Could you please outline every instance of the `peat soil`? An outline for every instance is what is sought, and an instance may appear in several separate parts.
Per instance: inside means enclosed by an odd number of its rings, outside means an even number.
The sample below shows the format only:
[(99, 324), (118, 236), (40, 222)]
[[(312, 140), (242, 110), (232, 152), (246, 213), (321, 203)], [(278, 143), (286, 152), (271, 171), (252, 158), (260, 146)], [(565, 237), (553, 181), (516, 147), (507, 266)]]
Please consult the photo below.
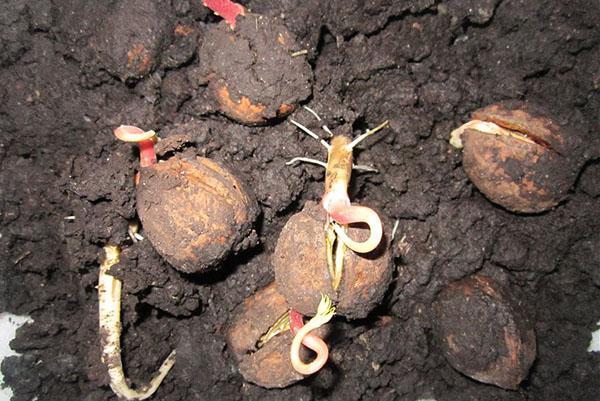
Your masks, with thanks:
[[(382, 304), (365, 319), (354, 322), (336, 318), (329, 365), (318, 374), (284, 390), (266, 390), (243, 381), (225, 344), (223, 329), (232, 310), (248, 296), (274, 279), (270, 259), (282, 225), (308, 201), (321, 199), (324, 171), (313, 165), (284, 166), (293, 156), (326, 157), (321, 145), (284, 120), (262, 127), (245, 127), (219, 114), (199, 74), (198, 48), (207, 30), (220, 20), (195, 0), (148, 1), (6, 0), (0, 3), (0, 311), (31, 315), (35, 322), (20, 329), (11, 346), (23, 355), (6, 359), (1, 366), (6, 383), (14, 389), (14, 401), (115, 400), (100, 360), (96, 288), (99, 262), (104, 244), (120, 244), (124, 249), (122, 261), (112, 272), (123, 281), (123, 360), (132, 383), (146, 382), (172, 348), (178, 349), (178, 361), (153, 399), (162, 400), (413, 400), (423, 397), (450, 400), (600, 400), (600, 355), (586, 350), (600, 316), (600, 56), (600, 3), (586, 0), (414, 0), (244, 1), (253, 12), (279, 18), (297, 37), (314, 74), (311, 96), (303, 102), (319, 113), (331, 129), (340, 128), (354, 135), (387, 119), (391, 126), (359, 146), (358, 163), (376, 166), (380, 173), (353, 176), (351, 199), (380, 209), (389, 220), (399, 222), (394, 242), (394, 279)], [(260, 205), (256, 245), (224, 262), (218, 271), (201, 275), (182, 275), (158, 256), (147, 239), (133, 244), (127, 235), (128, 221), (136, 219), (134, 178), (138, 150), (115, 140), (111, 130), (124, 123), (157, 130), (162, 137), (184, 133), (193, 139), (184, 151), (222, 161), (252, 189)], [(449, 133), (479, 107), (507, 99), (525, 99), (556, 110), (556, 118), (575, 127), (587, 140), (587, 162), (567, 199), (551, 211), (536, 215), (516, 215), (492, 204), (469, 182), (461, 165), (462, 154), (448, 146)], [(525, 312), (535, 323), (538, 353), (530, 374), (516, 392), (472, 381), (449, 366), (432, 336), (431, 303), (444, 285), (479, 271), (508, 286), (523, 303)], [(300, 107), (291, 117), (318, 131), (319, 125), (311, 114)]]

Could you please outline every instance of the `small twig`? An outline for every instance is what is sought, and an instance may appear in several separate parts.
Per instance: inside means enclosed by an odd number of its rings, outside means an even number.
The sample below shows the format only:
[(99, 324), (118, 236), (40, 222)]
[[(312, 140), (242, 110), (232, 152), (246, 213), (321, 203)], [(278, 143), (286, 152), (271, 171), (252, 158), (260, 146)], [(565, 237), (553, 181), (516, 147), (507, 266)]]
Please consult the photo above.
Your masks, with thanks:
[(394, 224), (391, 235), (391, 241), (393, 241), (395, 237), (399, 224), (399, 219), (396, 219), (394, 223)]
[(370, 166), (364, 165), (357, 165), (353, 164), (352, 169), (358, 171), (367, 172), (378, 173), (379, 171), (375, 168)]
[(303, 49), (305, 50), (302, 50), (295, 52), (291, 54), (291, 57), (297, 57), (299, 56), (308, 54), (308, 50), (307, 49)]
[(31, 251), (27, 251), (21, 255), (14, 260), (14, 265), (16, 265), (18, 264), (27, 257), (31, 254)]

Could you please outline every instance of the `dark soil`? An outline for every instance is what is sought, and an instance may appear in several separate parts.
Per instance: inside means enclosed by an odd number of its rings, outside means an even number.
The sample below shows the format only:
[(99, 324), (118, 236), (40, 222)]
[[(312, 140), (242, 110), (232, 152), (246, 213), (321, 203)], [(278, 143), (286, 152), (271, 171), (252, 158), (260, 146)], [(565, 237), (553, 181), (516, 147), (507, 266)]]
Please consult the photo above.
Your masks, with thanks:
[[(17, 400), (115, 400), (100, 360), (96, 285), (102, 245), (119, 243), (124, 249), (123, 262), (112, 270), (124, 282), (122, 353), (127, 374), (135, 384), (146, 381), (173, 348), (178, 348), (177, 363), (153, 399), (162, 400), (414, 400), (424, 395), (446, 400), (600, 400), (600, 355), (586, 350), (600, 316), (600, 33), (600, 4), (586, 0), (463, 0), (289, 1), (255, 0), (245, 3), (255, 13), (280, 18), (307, 52), (314, 76), (312, 95), (305, 103), (320, 113), (328, 125), (354, 135), (389, 118), (391, 127), (359, 146), (357, 163), (376, 166), (380, 174), (355, 174), (350, 198), (377, 208), (400, 225), (392, 245), (395, 254), (394, 279), (381, 305), (366, 318), (355, 322), (336, 318), (330, 340), (330, 362), (321, 373), (282, 390), (267, 390), (244, 382), (226, 346), (224, 328), (232, 310), (246, 298), (274, 279), (270, 260), (282, 225), (308, 201), (321, 199), (324, 171), (313, 165), (284, 166), (295, 155), (324, 159), (323, 147), (285, 120), (259, 129), (240, 125), (217, 113), (201, 79), (197, 49), (206, 31), (220, 20), (194, 0), (154, 1), (6, 0), (0, 5), (0, 310), (31, 315), (35, 322), (20, 329), (11, 346), (23, 356), (5, 359), (1, 368)], [(185, 133), (193, 139), (183, 153), (208, 157), (224, 164), (254, 192), (262, 212), (255, 226), (260, 244), (224, 261), (219, 270), (202, 275), (185, 275), (170, 267), (153, 249), (148, 240), (132, 243), (127, 235), (128, 221), (136, 219), (134, 178), (138, 151), (115, 140), (111, 131), (121, 123), (156, 130), (162, 138)], [(489, 202), (468, 180), (461, 164), (462, 154), (448, 145), (448, 134), (478, 108), (507, 99), (527, 100), (558, 110), (556, 118), (580, 132), (588, 144), (584, 168), (566, 200), (552, 210), (538, 215), (516, 215)], [(515, 392), (473, 381), (450, 367), (432, 335), (431, 304), (442, 287), (477, 272), (499, 281), (523, 301), (524, 312), (535, 324), (538, 354), (529, 376)], [(312, 115), (300, 107), (292, 118), (317, 131), (320, 127)]]

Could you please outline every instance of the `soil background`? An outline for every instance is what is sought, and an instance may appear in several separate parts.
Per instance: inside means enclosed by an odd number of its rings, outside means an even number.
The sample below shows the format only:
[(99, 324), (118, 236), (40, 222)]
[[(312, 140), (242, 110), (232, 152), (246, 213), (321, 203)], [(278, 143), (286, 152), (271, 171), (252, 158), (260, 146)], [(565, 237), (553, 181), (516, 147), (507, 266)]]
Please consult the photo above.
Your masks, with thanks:
[[(327, 125), (355, 135), (388, 119), (391, 127), (359, 146), (358, 163), (376, 166), (380, 174), (354, 174), (351, 199), (380, 209), (387, 219), (399, 221), (394, 247), (394, 279), (382, 305), (361, 321), (335, 320), (329, 365), (320, 373), (284, 390), (266, 390), (244, 382), (225, 346), (223, 328), (232, 310), (248, 296), (274, 279), (270, 259), (281, 227), (307, 201), (321, 199), (324, 171), (313, 165), (284, 166), (286, 161), (297, 155), (325, 159), (323, 147), (285, 120), (263, 127), (242, 126), (217, 113), (198, 71), (198, 48), (207, 29), (220, 20), (195, 0), (154, 1), (4, 0), (0, 6), (0, 311), (31, 315), (35, 322), (20, 329), (11, 346), (23, 355), (5, 359), (1, 369), (16, 401), (115, 400), (100, 360), (96, 283), (102, 246), (111, 243), (124, 247), (123, 260), (112, 272), (124, 282), (122, 346), (126, 372), (135, 384), (146, 381), (172, 349), (178, 348), (177, 363), (153, 398), (157, 400), (414, 400), (424, 396), (447, 400), (600, 400), (600, 354), (585, 351), (600, 317), (600, 30), (600, 5), (597, 1), (537, 0), (280, 1), (258, 0), (243, 3), (254, 12), (280, 18), (299, 41), (314, 74), (312, 94), (304, 103), (321, 114)], [(224, 262), (218, 271), (200, 275), (181, 275), (158, 256), (147, 239), (133, 244), (127, 235), (128, 221), (136, 219), (134, 179), (138, 150), (115, 140), (111, 130), (123, 123), (156, 130), (163, 137), (184, 133), (193, 139), (182, 152), (205, 156), (223, 162), (252, 188), (262, 210), (257, 224), (258, 244)], [(567, 200), (549, 212), (527, 216), (511, 213), (490, 203), (468, 180), (461, 166), (462, 154), (448, 146), (449, 133), (479, 107), (507, 99), (526, 99), (556, 111), (556, 118), (576, 128), (588, 142), (587, 161)], [(432, 335), (431, 302), (446, 284), (479, 271), (508, 286), (535, 324), (538, 353), (530, 374), (517, 391), (508, 391), (468, 379), (448, 365)], [(319, 123), (301, 107), (291, 117), (318, 131)]]

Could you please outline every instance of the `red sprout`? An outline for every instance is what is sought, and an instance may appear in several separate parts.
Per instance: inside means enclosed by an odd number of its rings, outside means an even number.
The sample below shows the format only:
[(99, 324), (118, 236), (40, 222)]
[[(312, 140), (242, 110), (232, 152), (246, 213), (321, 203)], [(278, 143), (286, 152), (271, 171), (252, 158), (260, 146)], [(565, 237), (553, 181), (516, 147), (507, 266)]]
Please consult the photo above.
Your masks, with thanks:
[(138, 127), (126, 125), (122, 125), (114, 130), (114, 135), (119, 139), (126, 142), (133, 142), (138, 143), (140, 154), (140, 167), (147, 167), (157, 162), (156, 154), (154, 149), (154, 145), (157, 139), (155, 131), (144, 131)]
[(292, 308), (289, 312), (290, 322), (290, 330), (294, 336), (296, 334), (298, 330), (304, 326), (303, 317), (304, 316), (297, 311), (293, 309)]
[(210, 9), (217, 15), (222, 17), (229, 24), (232, 29), (235, 29), (236, 19), (237, 15), (245, 15), (245, 8), (241, 5), (234, 2), (230, 0), (203, 0), (203, 4)]

